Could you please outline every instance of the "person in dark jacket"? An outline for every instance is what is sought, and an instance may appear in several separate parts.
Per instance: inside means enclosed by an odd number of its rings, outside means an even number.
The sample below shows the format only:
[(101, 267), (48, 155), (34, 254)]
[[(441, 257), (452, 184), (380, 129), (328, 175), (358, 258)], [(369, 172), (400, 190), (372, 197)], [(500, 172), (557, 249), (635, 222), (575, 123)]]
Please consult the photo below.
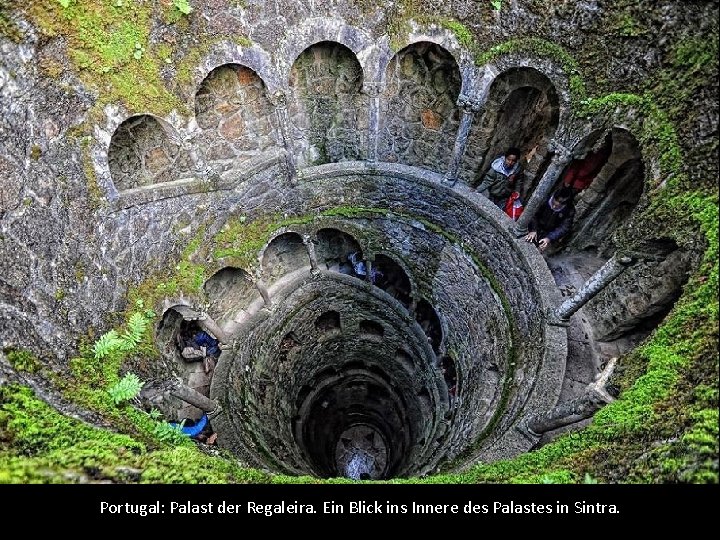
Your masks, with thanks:
[(503, 209), (510, 195), (514, 191), (519, 191), (521, 169), (519, 161), (521, 152), (518, 148), (512, 147), (506, 151), (504, 155), (497, 158), (492, 162), (491, 166), (476, 189), (476, 191), (488, 198), (497, 206)]
[(529, 233), (525, 237), (525, 241), (536, 243), (541, 252), (545, 251), (551, 244), (557, 242), (569, 233), (571, 229), (575, 213), (572, 188), (563, 186), (554, 192), (547, 202), (542, 205), (530, 222), (528, 226)]

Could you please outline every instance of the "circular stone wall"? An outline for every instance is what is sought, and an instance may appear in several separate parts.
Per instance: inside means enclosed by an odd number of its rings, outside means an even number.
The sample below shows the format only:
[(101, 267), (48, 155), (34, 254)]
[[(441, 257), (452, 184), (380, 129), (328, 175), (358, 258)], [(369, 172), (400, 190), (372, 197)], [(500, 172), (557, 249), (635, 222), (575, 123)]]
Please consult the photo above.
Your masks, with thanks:
[[(242, 323), (233, 327), (232, 347), (222, 353), (212, 382), (211, 395), (222, 407), (213, 420), (221, 444), (253, 464), (292, 474), (378, 478), (424, 474), (444, 465), (509, 457), (529, 449), (536, 440), (520, 427), (525, 414), (551, 409), (557, 400), (564, 371), (566, 348), (565, 328), (549, 325), (545, 313), (557, 303), (551, 277), (536, 250), (516, 240), (507, 228), (513, 223), (479, 196), (442, 186), (439, 176), (398, 165), (375, 166), (356, 162), (305, 169), (300, 184), (289, 189), (288, 200), (297, 201), (292, 225), (281, 227), (258, 253), (260, 273), (272, 272), (269, 288), (270, 304), (248, 303), (242, 289), (224, 288), (223, 305), (242, 314)], [(348, 254), (333, 251), (333, 265), (324, 264), (316, 249), (334, 234), (349, 246), (356, 246), (364, 268), (381, 272), (390, 266), (410, 282), (409, 302), (401, 302), (390, 286), (381, 288), (382, 277), (371, 279), (343, 260)], [(452, 382), (443, 374), (440, 358), (450, 358), (456, 367)], [(304, 238), (305, 253), (297, 243), (283, 247), (287, 238)], [(272, 269), (266, 268), (269, 251), (276, 259)]]

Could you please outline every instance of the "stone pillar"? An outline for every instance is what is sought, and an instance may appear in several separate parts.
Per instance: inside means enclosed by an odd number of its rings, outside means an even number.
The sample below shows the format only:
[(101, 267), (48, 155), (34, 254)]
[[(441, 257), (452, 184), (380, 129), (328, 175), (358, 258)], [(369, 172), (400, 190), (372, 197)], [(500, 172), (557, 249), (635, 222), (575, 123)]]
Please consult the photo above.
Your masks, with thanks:
[(220, 343), (228, 343), (229, 339), (225, 332), (221, 329), (217, 323), (205, 312), (201, 312), (198, 317), (197, 321), (200, 327), (207, 332), (213, 335), (217, 338)]
[(376, 162), (378, 158), (379, 115), (380, 113), (380, 95), (381, 83), (377, 81), (372, 81), (364, 83), (364, 91), (369, 97), (368, 124), (368, 141), (367, 156), (369, 161)]
[(613, 357), (602, 372), (596, 378), (594, 382), (589, 384), (582, 395), (572, 400), (564, 402), (545, 413), (531, 415), (527, 420), (524, 427), (533, 435), (538, 436), (546, 432), (587, 419), (593, 416), (596, 411), (615, 399), (606, 392), (605, 387), (614, 369), (617, 359)]
[(197, 146), (192, 139), (190, 142), (184, 141), (181, 146), (188, 155), (193, 165), (194, 173), (201, 179), (205, 181), (210, 181), (219, 179), (219, 175), (205, 160), (197, 149)]
[(297, 169), (295, 163), (295, 157), (290, 134), (290, 123), (287, 110), (287, 96), (283, 91), (279, 90), (269, 97), (275, 107), (275, 111), (286, 154), (286, 164), (291, 184), (294, 185), (297, 183)]
[(563, 302), (553, 313), (555, 317), (561, 321), (566, 321), (589, 301), (623, 272), (634, 261), (629, 257), (615, 254), (594, 274), (588, 279), (574, 295)]
[(255, 285), (262, 297), (264, 302), (265, 308), (270, 309), (272, 308), (272, 302), (267, 288), (261, 279), (256, 280)]
[(200, 409), (204, 412), (209, 413), (218, 410), (218, 404), (213, 400), (182, 383), (181, 379), (178, 378), (170, 382), (168, 391), (171, 395), (191, 405)]
[(316, 252), (314, 243), (309, 235), (303, 235), (302, 238), (308, 254), (310, 262), (311, 268), (311, 272), (316, 273), (318, 272), (318, 264)]
[(373, 259), (371, 258), (367, 258), (365, 262), (366, 270), (366, 274), (365, 278), (368, 282), (372, 283), (372, 269)]
[(410, 305), (408, 309), (410, 314), (413, 319), (415, 319), (417, 308), (418, 302), (418, 298), (415, 296), (411, 296), (411, 298)]
[(546, 171), (525, 207), (524, 211), (514, 226), (514, 233), (519, 237), (528, 234), (528, 225), (543, 203), (547, 201), (562, 171), (572, 159), (572, 152), (556, 141), (551, 141), (549, 149), (554, 152), (551, 162)]
[(462, 116), (448, 168), (443, 181), (454, 186), (458, 179), (458, 173), (464, 154), (473, 120), (478, 111), (482, 109), (485, 100), (480, 101), (463, 94), (458, 97), (457, 105), (462, 111)]

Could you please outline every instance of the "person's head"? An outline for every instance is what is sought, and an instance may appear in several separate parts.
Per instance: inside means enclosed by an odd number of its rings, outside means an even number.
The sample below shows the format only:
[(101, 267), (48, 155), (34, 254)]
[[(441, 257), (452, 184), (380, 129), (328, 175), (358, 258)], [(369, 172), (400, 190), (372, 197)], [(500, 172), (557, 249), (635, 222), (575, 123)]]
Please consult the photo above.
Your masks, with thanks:
[(512, 168), (519, 161), (520, 157), (520, 150), (515, 147), (511, 147), (507, 149), (504, 155), (505, 163), (505, 168)]
[(550, 200), (550, 206), (556, 211), (561, 209), (571, 200), (573, 196), (573, 192), (571, 188), (563, 186), (555, 191), (552, 196)]

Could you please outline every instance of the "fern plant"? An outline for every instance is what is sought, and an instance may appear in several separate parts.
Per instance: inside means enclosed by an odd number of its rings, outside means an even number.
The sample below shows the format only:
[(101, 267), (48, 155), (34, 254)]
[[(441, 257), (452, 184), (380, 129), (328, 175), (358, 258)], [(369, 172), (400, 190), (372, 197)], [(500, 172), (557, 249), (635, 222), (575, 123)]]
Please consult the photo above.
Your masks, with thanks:
[(182, 423), (179, 425), (175, 425), (161, 421), (157, 421), (154, 428), (153, 432), (159, 441), (166, 444), (174, 446), (185, 444), (190, 438), (182, 432)]
[(136, 397), (144, 384), (134, 373), (127, 373), (119, 382), (111, 386), (107, 391), (116, 406), (125, 401), (128, 401)]
[(181, 14), (186, 16), (190, 14), (194, 9), (190, 6), (189, 0), (173, 0), (173, 4), (176, 10), (180, 12)]
[(95, 359), (101, 360), (115, 353), (122, 352), (130, 352), (134, 350), (141, 341), (144, 334), (148, 327), (150, 321), (155, 314), (150, 309), (143, 312), (136, 312), (132, 314), (128, 322), (126, 331), (121, 335), (114, 329), (109, 331), (101, 336), (96, 342), (93, 347)]
[(116, 330), (113, 329), (102, 335), (96, 342), (93, 347), (95, 359), (100, 360), (109, 356), (115, 352), (122, 350), (123, 342)]

